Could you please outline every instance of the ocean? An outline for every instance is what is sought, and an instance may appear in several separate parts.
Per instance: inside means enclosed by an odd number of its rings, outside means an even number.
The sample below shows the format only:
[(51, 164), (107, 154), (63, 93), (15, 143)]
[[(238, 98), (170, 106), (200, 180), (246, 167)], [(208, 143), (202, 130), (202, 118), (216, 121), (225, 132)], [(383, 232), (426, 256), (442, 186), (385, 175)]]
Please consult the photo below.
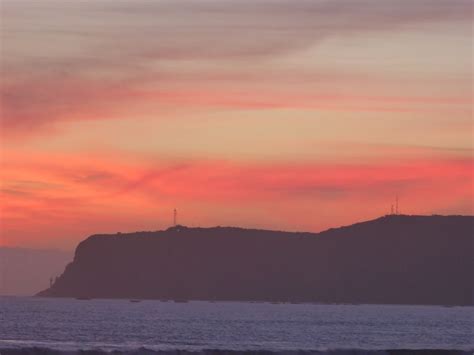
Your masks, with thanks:
[(182, 303), (148, 300), (133, 303), (129, 300), (86, 300), (25, 297), (0, 297), (0, 354), (73, 353), (88, 350), (96, 354), (104, 352), (143, 353), (166, 352), (202, 352), (261, 351), (279, 353), (298, 351), (360, 354), (367, 353), (384, 353), (388, 350), (405, 349), (417, 350), (426, 349), (461, 350), (470, 354), (474, 348), (473, 333), (474, 317), (474, 307), (409, 306), (391, 305), (353, 305), (289, 304), (193, 301)]

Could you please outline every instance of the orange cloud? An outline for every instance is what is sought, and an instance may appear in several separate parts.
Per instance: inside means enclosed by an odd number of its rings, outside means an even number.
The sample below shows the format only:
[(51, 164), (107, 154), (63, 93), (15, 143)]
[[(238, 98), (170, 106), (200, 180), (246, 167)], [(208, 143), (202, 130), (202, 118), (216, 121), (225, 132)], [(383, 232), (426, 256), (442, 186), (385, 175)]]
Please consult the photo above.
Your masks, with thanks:
[(279, 229), (318, 230), (387, 213), (395, 195), (399, 194), (403, 213), (472, 213), (473, 186), (472, 181), (474, 163), (472, 159), (417, 159), (400, 162), (395, 160), (374, 162), (367, 164), (290, 163), (258, 164), (250, 162), (212, 161), (192, 161), (177, 163), (162, 161), (134, 161), (116, 157), (98, 157), (90, 160), (80, 156), (52, 155), (27, 155), (10, 154), (1, 173), (2, 243), (11, 245), (26, 244), (52, 244), (69, 247), (88, 234), (121, 230), (161, 229), (169, 224), (169, 213), (175, 206), (183, 213), (182, 224), (205, 225), (228, 224)]

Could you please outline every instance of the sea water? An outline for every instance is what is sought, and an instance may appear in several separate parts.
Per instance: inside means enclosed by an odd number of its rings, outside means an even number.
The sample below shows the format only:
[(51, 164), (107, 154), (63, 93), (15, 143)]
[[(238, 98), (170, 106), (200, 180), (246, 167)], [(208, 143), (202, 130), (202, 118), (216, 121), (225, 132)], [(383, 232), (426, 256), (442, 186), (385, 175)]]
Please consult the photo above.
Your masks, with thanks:
[(246, 351), (265, 350), (276, 352), (299, 350), (357, 349), (362, 350), (408, 349), (455, 349), (469, 351), (474, 350), (473, 331), (474, 307), (409, 306), (393, 305), (336, 305), (314, 304), (288, 304), (193, 301), (182, 303), (148, 300), (133, 303), (128, 300), (86, 300), (25, 297), (0, 297), (0, 353), (6, 349), (25, 349), (34, 347), (64, 351), (87, 350), (115, 351), (176, 350), (201, 351), (207, 349), (213, 349)]

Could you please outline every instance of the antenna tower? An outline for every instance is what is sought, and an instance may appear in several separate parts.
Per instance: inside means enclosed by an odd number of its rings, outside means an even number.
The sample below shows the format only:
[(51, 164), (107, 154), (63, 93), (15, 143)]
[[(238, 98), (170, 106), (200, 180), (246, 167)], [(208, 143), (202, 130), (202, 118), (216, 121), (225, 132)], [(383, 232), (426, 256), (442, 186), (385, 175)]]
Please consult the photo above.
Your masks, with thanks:
[(177, 209), (175, 208), (173, 212), (173, 225), (176, 226), (177, 226)]

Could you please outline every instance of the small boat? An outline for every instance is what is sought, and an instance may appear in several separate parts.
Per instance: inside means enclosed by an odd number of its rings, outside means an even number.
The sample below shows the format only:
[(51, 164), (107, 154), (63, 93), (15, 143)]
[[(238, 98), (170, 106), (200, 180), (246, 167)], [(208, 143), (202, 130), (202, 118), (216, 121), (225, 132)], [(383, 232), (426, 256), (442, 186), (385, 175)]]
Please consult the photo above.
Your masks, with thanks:
[(87, 297), (76, 297), (76, 300), (91, 300), (91, 298)]
[(141, 300), (135, 299), (130, 299), (129, 301), (133, 303), (137, 303), (141, 302)]

